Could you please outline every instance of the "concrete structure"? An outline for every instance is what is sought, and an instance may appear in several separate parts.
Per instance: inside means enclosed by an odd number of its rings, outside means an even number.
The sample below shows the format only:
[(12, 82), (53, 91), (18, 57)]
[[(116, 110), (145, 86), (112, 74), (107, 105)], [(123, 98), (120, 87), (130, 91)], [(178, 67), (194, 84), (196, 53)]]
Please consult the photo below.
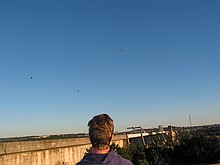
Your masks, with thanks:
[[(88, 150), (91, 146), (88, 136), (87, 138), (71, 138), (67, 139), (45, 140), (28, 141), (12, 142), (0, 142), (0, 165), (73, 165), (81, 159), (86, 151), (87, 148)], [(121, 147), (125, 147), (127, 144), (127, 135), (114, 135), (112, 142), (117, 144)]]

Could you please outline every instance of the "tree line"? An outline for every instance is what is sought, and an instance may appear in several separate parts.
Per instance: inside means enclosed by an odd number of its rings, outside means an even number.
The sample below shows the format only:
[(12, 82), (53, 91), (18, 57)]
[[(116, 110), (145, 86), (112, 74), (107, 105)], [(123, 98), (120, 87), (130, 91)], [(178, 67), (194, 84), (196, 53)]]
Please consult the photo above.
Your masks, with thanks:
[(123, 157), (130, 160), (136, 165), (183, 165), (188, 164), (188, 165), (192, 164), (207, 163), (207, 164), (220, 162), (220, 143), (219, 139), (214, 136), (208, 136), (200, 133), (192, 134), (187, 133), (178, 138), (178, 141), (174, 141), (166, 142), (165, 144), (161, 145), (159, 142), (152, 145), (150, 147), (137, 145), (134, 143), (129, 144), (126, 148), (122, 148), (117, 145), (113, 143), (110, 148), (115, 151)]

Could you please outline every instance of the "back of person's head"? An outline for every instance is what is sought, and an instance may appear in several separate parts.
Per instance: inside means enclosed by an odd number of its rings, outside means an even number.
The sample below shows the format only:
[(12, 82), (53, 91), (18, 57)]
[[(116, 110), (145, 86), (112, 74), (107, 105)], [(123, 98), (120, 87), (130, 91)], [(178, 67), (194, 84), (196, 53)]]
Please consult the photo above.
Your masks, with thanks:
[(113, 121), (109, 115), (105, 114), (99, 114), (101, 115), (94, 116), (88, 123), (89, 128), (89, 132), (90, 140), (92, 144), (92, 147), (96, 148), (101, 150), (108, 149), (111, 141), (113, 132), (114, 130), (114, 126)]

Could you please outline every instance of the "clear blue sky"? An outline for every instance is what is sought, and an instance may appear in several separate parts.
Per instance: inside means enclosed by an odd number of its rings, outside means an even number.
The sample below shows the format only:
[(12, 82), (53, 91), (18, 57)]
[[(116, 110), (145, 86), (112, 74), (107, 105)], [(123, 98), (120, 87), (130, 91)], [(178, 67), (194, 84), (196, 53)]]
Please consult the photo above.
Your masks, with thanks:
[(191, 114), (193, 125), (199, 125), (219, 123), (220, 119), (220, 0), (186, 0), (178, 1), (160, 0), (156, 1), (140, 0), (111, 0), (107, 1), (99, 0), (67, 0), (13, 1), (0, 1), (0, 116), (0, 137), (15, 136), (87, 132), (87, 123), (95, 115), (101, 113), (107, 113), (115, 120), (115, 131), (125, 131), (127, 126), (141, 126), (145, 128), (150, 128), (164, 125), (189, 126), (189, 114)]

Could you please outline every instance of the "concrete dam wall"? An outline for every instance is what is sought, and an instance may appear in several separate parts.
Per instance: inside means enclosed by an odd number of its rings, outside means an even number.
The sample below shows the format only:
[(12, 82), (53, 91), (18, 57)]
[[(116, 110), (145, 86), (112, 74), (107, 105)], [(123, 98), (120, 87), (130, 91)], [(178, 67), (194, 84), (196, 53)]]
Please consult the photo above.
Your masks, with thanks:
[[(73, 165), (80, 161), (87, 149), (91, 148), (91, 145), (88, 136), (83, 138), (71, 138), (67, 139), (45, 140), (28, 141), (10, 142), (0, 142), (0, 165)], [(117, 144), (121, 147), (125, 147), (128, 143), (126, 135), (115, 135), (111, 141)]]

